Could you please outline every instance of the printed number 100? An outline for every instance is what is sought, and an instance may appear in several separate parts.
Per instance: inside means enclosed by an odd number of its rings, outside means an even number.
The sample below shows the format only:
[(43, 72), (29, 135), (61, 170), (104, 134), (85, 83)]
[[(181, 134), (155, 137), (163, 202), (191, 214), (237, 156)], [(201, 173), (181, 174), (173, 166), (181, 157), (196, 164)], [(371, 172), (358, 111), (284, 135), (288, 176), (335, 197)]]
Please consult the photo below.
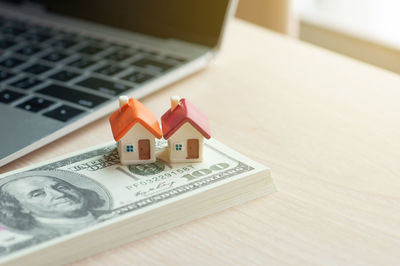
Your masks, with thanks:
[(229, 164), (225, 163), (218, 163), (220, 164), (215, 164), (211, 166), (207, 169), (203, 169), (197, 170), (193, 172), (190, 174), (186, 174), (181, 177), (187, 178), (187, 181), (189, 181), (193, 179), (208, 175), (214, 171), (219, 171), (227, 168), (228, 166), (229, 168)]

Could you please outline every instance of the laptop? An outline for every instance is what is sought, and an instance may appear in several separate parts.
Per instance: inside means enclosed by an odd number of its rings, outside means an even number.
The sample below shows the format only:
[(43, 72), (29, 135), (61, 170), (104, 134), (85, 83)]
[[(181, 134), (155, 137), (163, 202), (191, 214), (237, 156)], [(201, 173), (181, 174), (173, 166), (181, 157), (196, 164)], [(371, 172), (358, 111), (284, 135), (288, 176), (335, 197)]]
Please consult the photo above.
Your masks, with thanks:
[(237, 1), (227, 0), (170, 0), (166, 1), (152, 0), (116, 0), (110, 1), (78, 0), (37, 0), (33, 1), (11, 0), (0, 0), (0, 166), (5, 164), (85, 125), (115, 110), (115, 101), (122, 93), (139, 99), (205, 67), (219, 49), (227, 20), (232, 16)]

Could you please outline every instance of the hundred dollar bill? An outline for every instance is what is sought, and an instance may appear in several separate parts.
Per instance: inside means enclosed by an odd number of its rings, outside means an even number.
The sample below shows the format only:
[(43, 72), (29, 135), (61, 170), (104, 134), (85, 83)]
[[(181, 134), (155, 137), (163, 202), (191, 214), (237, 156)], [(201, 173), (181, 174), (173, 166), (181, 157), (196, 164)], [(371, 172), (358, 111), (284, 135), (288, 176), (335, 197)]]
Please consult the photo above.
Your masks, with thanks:
[[(41, 256), (40, 262), (67, 262), (142, 236), (141, 229), (151, 231), (149, 227), (167, 228), (173, 225), (240, 203), (233, 195), (246, 194), (248, 199), (268, 193), (274, 190), (268, 168), (251, 160), (212, 139), (205, 142), (204, 161), (200, 163), (182, 164), (168, 164), (166, 153), (166, 141), (158, 141), (156, 145), (157, 161), (150, 164), (125, 166), (120, 164), (115, 143), (110, 143), (63, 157), (50, 162), (0, 175), (0, 262), (23, 263), (25, 256), (32, 263), (37, 256)], [(95, 240), (102, 232), (115, 232), (114, 244), (106, 242), (99, 248), (95, 247), (102, 239)], [(146, 224), (135, 222), (135, 218), (150, 212), (160, 219), (150, 219)], [(175, 217), (169, 218), (162, 216), (169, 204), (175, 207)], [(114, 225), (129, 224), (130, 220), (132, 228), (124, 233)], [(206, 203), (195, 195), (204, 195), (204, 199), (211, 200), (202, 212), (199, 205)], [(253, 182), (258, 191), (247, 191)], [(61, 247), (66, 248), (68, 243), (72, 246), (62, 251), (62, 256), (58, 255)], [(83, 243), (86, 235), (89, 239), (80, 248), (78, 243)], [(189, 208), (189, 213), (179, 215), (185, 208)], [(138, 236), (128, 237), (134, 230)], [(246, 178), (257, 175), (257, 179)], [(171, 208), (169, 216), (174, 214)], [(74, 239), (80, 239), (75, 244)]]

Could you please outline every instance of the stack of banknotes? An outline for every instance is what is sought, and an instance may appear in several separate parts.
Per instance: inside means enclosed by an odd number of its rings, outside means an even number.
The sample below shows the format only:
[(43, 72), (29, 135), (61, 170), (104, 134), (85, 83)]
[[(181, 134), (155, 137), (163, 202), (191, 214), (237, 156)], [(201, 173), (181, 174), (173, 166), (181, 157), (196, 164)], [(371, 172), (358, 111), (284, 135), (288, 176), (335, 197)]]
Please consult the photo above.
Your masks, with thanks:
[(215, 140), (211, 139), (205, 142), (203, 162), (188, 164), (170, 164), (166, 158), (166, 141), (158, 141), (156, 147), (158, 160), (152, 164), (124, 166), (120, 164), (115, 143), (110, 143), (74, 153), (48, 162), (0, 175), (0, 263), (6, 264), (31, 265), (62, 264), (82, 258), (103, 250), (108, 249), (189, 221), (271, 193), (275, 190), (268, 168), (234, 151)]

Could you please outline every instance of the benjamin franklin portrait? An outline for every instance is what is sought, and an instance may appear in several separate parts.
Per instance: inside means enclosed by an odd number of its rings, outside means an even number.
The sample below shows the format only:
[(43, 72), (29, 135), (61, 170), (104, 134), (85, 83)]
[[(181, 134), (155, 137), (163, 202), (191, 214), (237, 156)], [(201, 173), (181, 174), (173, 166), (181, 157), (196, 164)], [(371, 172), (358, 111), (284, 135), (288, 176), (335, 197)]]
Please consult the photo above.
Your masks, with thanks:
[(50, 171), (31, 171), (15, 174), (4, 178), (0, 180), (0, 222), (1, 226), (9, 230), (35, 236), (47, 236), (47, 238), (65, 234), (81, 229), (99, 222), (100, 217), (107, 215), (112, 208), (112, 199), (109, 192), (102, 185), (91, 179), (79, 174), (71, 172), (58, 170)]

